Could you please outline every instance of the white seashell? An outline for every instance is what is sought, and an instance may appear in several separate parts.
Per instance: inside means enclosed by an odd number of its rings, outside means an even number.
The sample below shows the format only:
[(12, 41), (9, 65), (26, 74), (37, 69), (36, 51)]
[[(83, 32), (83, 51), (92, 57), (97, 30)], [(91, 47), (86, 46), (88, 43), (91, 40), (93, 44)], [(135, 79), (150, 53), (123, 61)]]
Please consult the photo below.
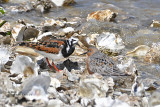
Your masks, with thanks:
[(15, 107), (23, 107), (25, 106), (19, 105), (15, 105)]
[(37, 100), (48, 101), (48, 96), (45, 92), (43, 88), (40, 86), (33, 86), (31, 90), (29, 91), (27, 95), (25, 95), (25, 98), (29, 100), (35, 100), (33, 99)]
[(89, 44), (91, 40), (88, 36), (86, 39), (87, 44), (88, 43)]
[(20, 56), (17, 56), (11, 67), (10, 72), (12, 74), (22, 74), (26, 73), (24, 72), (27, 67), (30, 67), (33, 71), (35, 73), (33, 73), (36, 77), (38, 75), (38, 71), (39, 67), (37, 63), (34, 63), (30, 57), (26, 56), (18, 55)]
[(56, 20), (56, 24), (62, 27), (65, 25), (66, 21), (63, 22), (63, 21)]
[(91, 101), (91, 99), (86, 98), (82, 98), (81, 100), (81, 104), (83, 107), (87, 107), (88, 105)]
[(46, 72), (41, 72), (41, 75), (44, 76), (50, 76), (49, 72), (45, 71)]
[(51, 81), (50, 85), (55, 88), (56, 88), (60, 87), (61, 83), (58, 79), (55, 78), (51, 78)]
[(55, 5), (59, 7), (60, 6), (66, 5), (74, 2), (74, 0), (51, 0)]
[(110, 78), (107, 78), (108, 85), (109, 87), (113, 87), (115, 84), (113, 78), (109, 77)]
[(58, 93), (59, 97), (60, 100), (65, 103), (69, 103), (69, 101), (68, 96), (63, 93)]
[(78, 23), (76, 22), (66, 22), (66, 24), (70, 24), (73, 25)]
[(68, 78), (69, 81), (76, 81), (80, 78), (75, 74), (71, 73), (73, 71), (70, 72), (68, 71), (66, 67), (65, 66), (64, 70), (63, 70)]
[(52, 35), (52, 32), (48, 32), (44, 33), (38, 36), (39, 37), (32, 42), (36, 42), (44, 37), (49, 36), (47, 35)]
[(37, 57), (40, 56), (39, 54), (32, 49), (27, 47), (21, 46), (17, 46), (16, 48), (16, 52), (22, 55), (31, 56)]
[(44, 11), (44, 6), (42, 5), (38, 5), (37, 7), (36, 5), (36, 10), (41, 12), (42, 14)]
[(63, 6), (63, 4), (65, 0), (50, 0), (57, 6)]
[(18, 25), (15, 26), (15, 28), (14, 26), (11, 32), (12, 33), (12, 37), (16, 40), (18, 36), (20, 38), (18, 38), (21, 42), (23, 39), (23, 33), (26, 28), (25, 25), (21, 24)]
[(68, 28), (64, 28), (63, 30), (65, 33), (74, 32), (74, 28), (70, 27), (66, 27)]
[(23, 84), (22, 95), (23, 95), (29, 100), (34, 100), (32, 99), (39, 100), (48, 101), (48, 97), (47, 90), (50, 85), (51, 80), (49, 76), (44, 76), (38, 75), (40, 76), (33, 77), (26, 79), (26, 80)]
[(127, 52), (127, 55), (130, 56), (145, 56), (150, 49), (150, 47), (145, 45), (141, 45), (137, 47), (136, 48), (129, 52)]
[(120, 58), (121, 62), (121, 63), (116, 66), (122, 71), (130, 75), (135, 75), (135, 72), (137, 69), (133, 59), (131, 58), (123, 57), (121, 60)]
[(90, 36), (86, 38), (86, 42), (89, 44), (91, 44), (96, 45), (94, 43), (96, 42), (96, 38), (100, 35), (96, 33), (94, 34), (88, 35)]
[(95, 107), (130, 107), (128, 104), (117, 99), (114, 100), (109, 97), (105, 98), (96, 98), (95, 101)]
[(11, 50), (10, 52), (9, 48), (1, 46), (0, 47), (0, 73), (1, 71), (1, 67), (6, 63), (7, 63), (11, 54)]
[(125, 47), (123, 42), (121, 38), (115, 34), (107, 32), (103, 32), (102, 35), (101, 33), (99, 37), (97, 37), (97, 44), (99, 47), (103, 47), (107, 49), (113, 50), (114, 51), (123, 49)]
[(51, 99), (53, 100), (49, 100), (48, 105), (48, 107), (62, 107), (64, 103), (60, 100), (58, 99)]
[(107, 91), (108, 91), (109, 87), (108, 86), (108, 82), (106, 82), (100, 79), (96, 78), (92, 78), (94, 77), (86, 79), (80, 81), (79, 92), (80, 96), (87, 98), (96, 98), (103, 97), (105, 96)]
[(151, 96), (148, 101), (149, 101), (149, 105), (151, 105), (148, 107), (160, 107), (160, 90), (156, 90), (158, 91), (153, 92)]
[(41, 23), (41, 25), (46, 26), (51, 26), (57, 23), (56, 22), (54, 19), (48, 19), (50, 20), (45, 20), (45, 21)]
[(148, 97), (143, 97), (142, 100), (142, 106), (145, 107), (149, 107)]
[(59, 97), (58, 94), (57, 90), (53, 87), (49, 87), (47, 90), (48, 93), (51, 94), (53, 94), (57, 99)]

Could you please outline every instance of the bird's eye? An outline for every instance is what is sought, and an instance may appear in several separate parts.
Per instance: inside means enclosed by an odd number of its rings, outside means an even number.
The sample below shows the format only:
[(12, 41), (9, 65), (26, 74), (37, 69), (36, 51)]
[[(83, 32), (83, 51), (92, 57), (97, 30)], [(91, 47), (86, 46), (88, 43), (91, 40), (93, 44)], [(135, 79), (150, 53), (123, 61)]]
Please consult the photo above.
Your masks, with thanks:
[(73, 39), (72, 41), (77, 41)]
[(88, 50), (88, 52), (91, 52), (91, 50)]
[(73, 43), (77, 41), (73, 39), (72, 41)]

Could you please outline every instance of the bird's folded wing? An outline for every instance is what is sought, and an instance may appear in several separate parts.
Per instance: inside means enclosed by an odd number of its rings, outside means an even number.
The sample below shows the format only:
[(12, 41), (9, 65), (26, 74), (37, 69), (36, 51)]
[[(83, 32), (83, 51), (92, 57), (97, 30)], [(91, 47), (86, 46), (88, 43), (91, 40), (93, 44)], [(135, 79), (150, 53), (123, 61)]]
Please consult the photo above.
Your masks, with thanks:
[(111, 76), (125, 76), (126, 74), (124, 72), (120, 71), (118, 67), (116, 65), (111, 58), (107, 57), (99, 58), (95, 56), (93, 56), (89, 58), (90, 63), (89, 68), (90, 66), (90, 71), (92, 72), (96, 72), (102, 74), (103, 75), (105, 75), (108, 76), (106, 75)]
[(48, 41), (34, 42), (23, 42), (19, 43), (20, 46), (24, 46), (29, 47), (36, 50), (41, 51), (45, 51), (43, 52), (49, 53), (58, 54), (59, 52), (62, 48), (64, 44), (64, 41), (52, 40), (46, 40)]

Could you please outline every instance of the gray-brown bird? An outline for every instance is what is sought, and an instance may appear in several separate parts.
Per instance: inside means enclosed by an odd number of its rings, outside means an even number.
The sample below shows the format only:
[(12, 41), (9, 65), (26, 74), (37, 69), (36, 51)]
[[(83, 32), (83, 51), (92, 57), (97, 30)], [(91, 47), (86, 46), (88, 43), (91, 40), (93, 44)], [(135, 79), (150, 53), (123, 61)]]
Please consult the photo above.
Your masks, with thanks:
[(124, 72), (120, 71), (118, 67), (117, 67), (115, 63), (110, 57), (105, 54), (101, 52), (96, 48), (92, 46), (91, 46), (87, 49), (89, 50), (85, 53), (88, 55), (86, 62), (87, 66), (87, 69), (90, 74), (97, 73), (98, 73), (104, 76), (125, 76), (126, 74)]

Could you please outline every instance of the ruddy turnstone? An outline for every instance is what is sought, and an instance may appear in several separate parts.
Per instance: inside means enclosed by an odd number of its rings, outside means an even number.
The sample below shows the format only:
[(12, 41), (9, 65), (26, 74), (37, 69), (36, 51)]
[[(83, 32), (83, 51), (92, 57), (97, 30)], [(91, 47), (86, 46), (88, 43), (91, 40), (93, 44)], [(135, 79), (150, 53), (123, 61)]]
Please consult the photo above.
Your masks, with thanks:
[(105, 54), (101, 52), (96, 48), (92, 46), (91, 46), (87, 49), (89, 50), (85, 53), (83, 53), (88, 55), (86, 62), (87, 66), (87, 69), (90, 74), (97, 73), (98, 73), (104, 76), (121, 76), (126, 75), (126, 74), (120, 71), (113, 60), (110, 57)]
[[(73, 37), (69, 38), (68, 40), (58, 39), (51, 39), (38, 42), (23, 42), (19, 43), (20, 46), (24, 46), (29, 47), (33, 49), (38, 53), (44, 56), (45, 57), (46, 57), (47, 62), (49, 67), (50, 67), (51, 70), (52, 68), (48, 60), (48, 58), (51, 59), (55, 60), (56, 59), (60, 59), (65, 58), (69, 56), (73, 53), (75, 49), (75, 45), (78, 44), (78, 39)], [(60, 71), (55, 65), (52, 60), (52, 63), (53, 67), (57, 70), (55, 71)]]

